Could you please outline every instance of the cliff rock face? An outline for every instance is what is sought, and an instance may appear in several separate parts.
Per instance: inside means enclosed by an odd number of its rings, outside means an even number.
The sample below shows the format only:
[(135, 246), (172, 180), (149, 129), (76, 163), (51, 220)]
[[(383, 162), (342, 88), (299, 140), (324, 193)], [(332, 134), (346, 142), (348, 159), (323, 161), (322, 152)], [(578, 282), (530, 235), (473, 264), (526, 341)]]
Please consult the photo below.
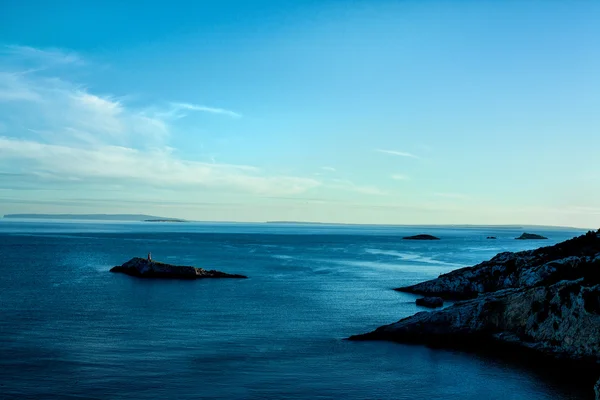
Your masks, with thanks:
[(229, 274), (214, 270), (207, 270), (190, 266), (177, 266), (136, 257), (119, 266), (113, 267), (109, 272), (118, 272), (133, 276), (147, 278), (191, 279), (214, 278), (247, 278), (245, 275)]
[(482, 295), (475, 299), (459, 302), (443, 310), (432, 312), (421, 312), (392, 324), (381, 327), (370, 333), (350, 337), (355, 340), (389, 340), (403, 342), (443, 345), (449, 346), (466, 344), (478, 339), (482, 342), (500, 341), (538, 351), (546, 355), (583, 361), (594, 361), (600, 353), (600, 285), (586, 287), (582, 279), (575, 281), (562, 281), (548, 287), (543, 286), (523, 289), (506, 289)]
[[(534, 250), (515, 253), (502, 253), (487, 261), (472, 267), (456, 270), (433, 280), (397, 290), (441, 297), (466, 299), (442, 310), (429, 312), (422, 312), (362, 335), (351, 336), (350, 340), (387, 340), (449, 347), (462, 346), (480, 348), (505, 346), (528, 351), (533, 354), (589, 366), (591, 371), (597, 372), (600, 365), (600, 238), (600, 230), (555, 245)], [(595, 387), (598, 399), (600, 396), (600, 380)]]

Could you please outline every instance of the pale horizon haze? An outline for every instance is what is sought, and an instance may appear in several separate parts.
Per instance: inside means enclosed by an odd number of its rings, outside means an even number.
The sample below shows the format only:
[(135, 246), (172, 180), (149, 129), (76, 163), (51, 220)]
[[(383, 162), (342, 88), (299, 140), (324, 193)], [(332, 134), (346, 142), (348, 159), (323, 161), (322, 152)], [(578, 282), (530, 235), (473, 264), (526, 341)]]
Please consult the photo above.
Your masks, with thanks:
[(0, 2), (0, 213), (135, 213), (196, 220), (254, 222), (278, 220), (381, 224), (530, 224), (599, 228), (600, 220), (600, 1), (341, 1), (331, 0), (265, 1), (28, 1), (4, 0)]

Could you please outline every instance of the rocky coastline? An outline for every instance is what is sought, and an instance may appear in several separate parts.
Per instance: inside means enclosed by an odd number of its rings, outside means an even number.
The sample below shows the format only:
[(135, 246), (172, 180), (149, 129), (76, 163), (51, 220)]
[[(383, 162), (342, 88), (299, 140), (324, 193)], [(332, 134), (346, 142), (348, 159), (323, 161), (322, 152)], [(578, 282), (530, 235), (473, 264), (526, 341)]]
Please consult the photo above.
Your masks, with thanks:
[(535, 357), (578, 369), (590, 375), (590, 393), (596, 391), (596, 398), (600, 399), (600, 283), (600, 229), (549, 247), (515, 253), (505, 252), (475, 266), (456, 270), (429, 281), (395, 290), (429, 296), (435, 296), (451, 300), (460, 300), (451, 306), (438, 311), (425, 311), (365, 334), (352, 336), (348, 340), (385, 340), (434, 346), (482, 350), (491, 348), (509, 350), (518, 357)]
[(213, 278), (247, 278), (247, 276), (236, 274), (230, 274), (214, 270), (207, 270), (190, 266), (178, 266), (136, 257), (121, 265), (111, 268), (110, 272), (119, 273), (123, 273), (132, 276), (144, 278), (179, 279), (188, 279), (192, 280), (196, 279)]

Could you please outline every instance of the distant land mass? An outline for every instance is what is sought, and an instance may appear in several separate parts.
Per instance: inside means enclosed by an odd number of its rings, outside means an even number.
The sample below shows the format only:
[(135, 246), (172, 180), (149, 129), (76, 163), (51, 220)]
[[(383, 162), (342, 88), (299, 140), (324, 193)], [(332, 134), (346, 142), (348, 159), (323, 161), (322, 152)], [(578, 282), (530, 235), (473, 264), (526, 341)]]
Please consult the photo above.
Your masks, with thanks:
[(180, 219), (146, 219), (148, 220), (144, 220), (144, 222), (148, 222), (173, 223), (181, 223), (188, 222), (188, 221)]
[(332, 225), (355, 226), (376, 226), (399, 227), (404, 227), (408, 228), (412, 227), (427, 228), (440, 228), (479, 229), (511, 229), (540, 228), (551, 230), (558, 230), (569, 229), (585, 231), (587, 228), (582, 228), (563, 226), (541, 225), (496, 225), (474, 224), (394, 224), (344, 223), (333, 222), (331, 223), (326, 222), (296, 221), (285, 221), (266, 221), (265, 224), (310, 225)]
[(155, 222), (185, 222), (183, 220), (172, 218), (159, 217), (150, 215), (138, 214), (6, 214), (3, 218), (26, 219), (49, 219), (72, 220), (91, 220), (114, 221), (132, 221)]

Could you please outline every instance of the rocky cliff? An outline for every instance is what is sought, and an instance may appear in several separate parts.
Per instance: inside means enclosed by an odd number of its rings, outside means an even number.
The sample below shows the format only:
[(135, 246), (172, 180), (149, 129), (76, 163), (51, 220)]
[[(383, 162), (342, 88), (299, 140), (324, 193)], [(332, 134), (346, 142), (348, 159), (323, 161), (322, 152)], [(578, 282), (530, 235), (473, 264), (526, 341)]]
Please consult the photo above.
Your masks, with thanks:
[[(433, 280), (396, 290), (455, 299), (466, 299), (440, 311), (421, 312), (392, 324), (381, 327), (370, 333), (353, 336), (350, 340), (386, 340), (449, 347), (465, 347), (478, 348), (501, 347), (517, 349), (516, 354), (533, 354), (541, 357), (585, 366), (584, 371), (598, 373), (600, 361), (600, 232), (591, 231), (584, 235), (555, 245), (534, 250), (515, 253), (502, 253), (487, 261), (472, 267), (456, 270)], [(596, 384), (597, 399), (600, 390)]]
[(585, 235), (577, 237), (555, 245), (532, 250), (513, 253), (509, 252), (500, 253), (488, 261), (483, 262), (475, 266), (458, 269), (442, 275), (438, 278), (411, 286), (394, 289), (399, 291), (427, 295), (433, 295), (448, 299), (466, 299), (475, 297), (481, 293), (486, 293), (508, 288), (521, 288), (552, 284), (564, 280), (571, 280), (582, 278), (600, 280), (600, 241), (599, 232), (590, 231)]
[(113, 267), (109, 272), (118, 272), (133, 276), (147, 278), (191, 279), (214, 278), (247, 278), (245, 275), (230, 274), (214, 270), (207, 270), (190, 266), (177, 266), (136, 257), (119, 266)]

